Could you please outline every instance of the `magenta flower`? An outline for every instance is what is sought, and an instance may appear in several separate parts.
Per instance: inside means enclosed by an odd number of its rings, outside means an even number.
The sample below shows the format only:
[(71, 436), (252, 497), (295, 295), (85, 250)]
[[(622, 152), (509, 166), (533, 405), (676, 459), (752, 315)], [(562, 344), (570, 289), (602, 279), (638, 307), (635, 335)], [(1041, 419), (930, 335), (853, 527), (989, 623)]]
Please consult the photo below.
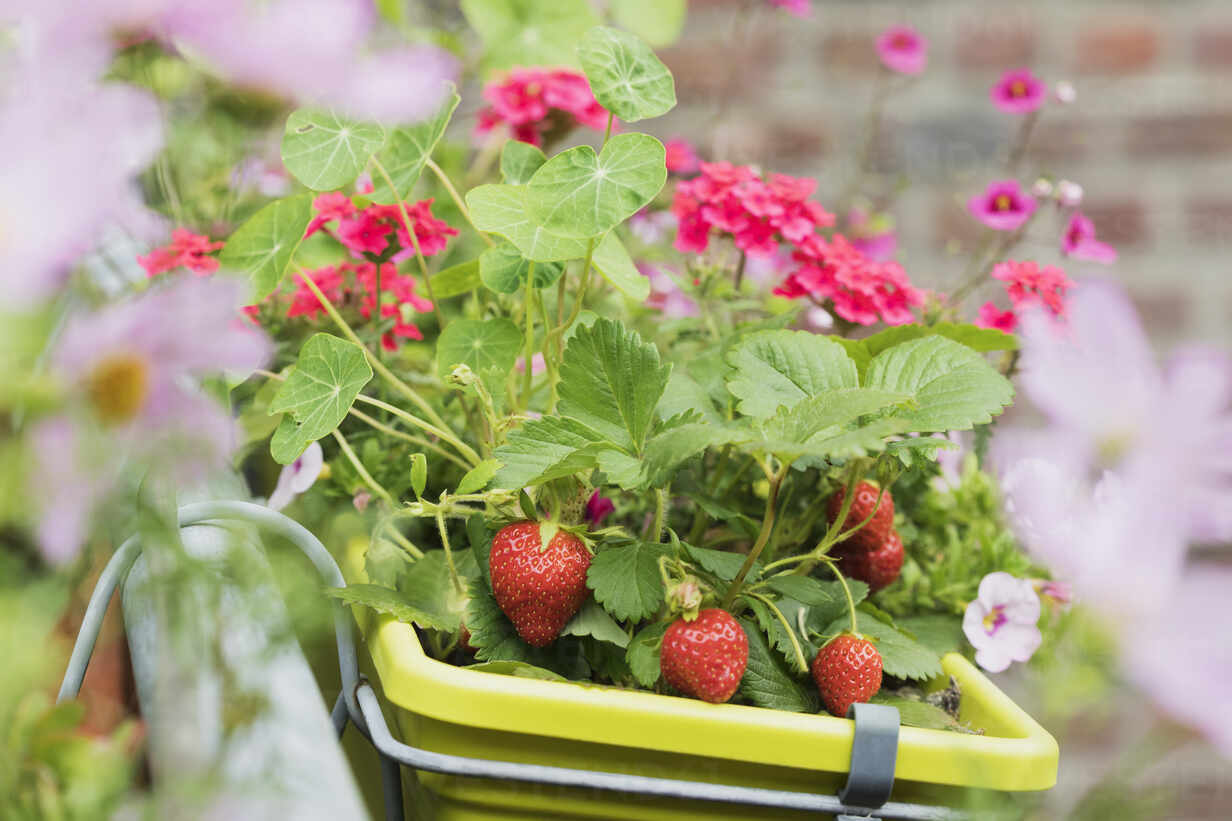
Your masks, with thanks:
[(876, 51), (881, 62), (886, 68), (898, 73), (909, 75), (917, 75), (923, 72), (927, 62), (927, 41), (914, 28), (904, 25), (894, 25), (883, 32), (876, 40)]
[(1065, 313), (1065, 297), (1073, 285), (1061, 268), (1054, 266), (1039, 267), (1036, 262), (1007, 260), (994, 266), (991, 277), (1006, 283), (1006, 290), (1015, 311), (1020, 313), (1033, 306), (1042, 304), (1055, 317), (1063, 317)]
[(1002, 672), (1013, 662), (1027, 662), (1041, 643), (1043, 638), (1038, 626), (1042, 605), (1031, 581), (1017, 578), (1003, 571), (987, 574), (980, 582), (977, 599), (968, 604), (963, 621), (963, 629), (968, 640), (976, 650), (976, 662), (989, 672)]
[(294, 498), (310, 489), (320, 475), (324, 466), (323, 453), (319, 442), (313, 441), (294, 462), (283, 467), (275, 487), (267, 502), (268, 507), (274, 510), (281, 510), (292, 502)]
[(996, 329), (1008, 333), (1013, 333), (1017, 325), (1017, 317), (1013, 310), (1001, 311), (991, 300), (981, 306), (977, 317), (973, 324), (979, 327)]
[(687, 175), (696, 173), (700, 168), (700, 159), (693, 145), (687, 140), (680, 138), (674, 138), (665, 141), (664, 146), (666, 154), (666, 166), (669, 173), (680, 175)]
[(771, 5), (781, 8), (798, 17), (805, 18), (811, 16), (812, 10), (810, 0), (768, 0)]
[(1022, 191), (1018, 181), (1012, 179), (991, 182), (983, 194), (972, 197), (968, 202), (968, 208), (971, 214), (984, 225), (992, 229), (1002, 231), (1014, 231), (1019, 229), (1032, 217), (1037, 207), (1037, 200), (1029, 194)]
[(1061, 238), (1061, 249), (1063, 254), (1073, 258), (1109, 264), (1114, 263), (1117, 258), (1117, 251), (1110, 245), (1096, 239), (1096, 232), (1093, 222), (1080, 212), (1074, 211)]
[(595, 490), (589, 498), (586, 507), (586, 519), (592, 529), (600, 526), (605, 518), (615, 510), (615, 505), (611, 500), (601, 495), (600, 490)]
[(990, 96), (993, 103), (1002, 111), (1013, 114), (1024, 114), (1032, 112), (1041, 107), (1047, 95), (1047, 90), (1043, 83), (1027, 69), (1018, 69), (1006, 72), (990, 90)]

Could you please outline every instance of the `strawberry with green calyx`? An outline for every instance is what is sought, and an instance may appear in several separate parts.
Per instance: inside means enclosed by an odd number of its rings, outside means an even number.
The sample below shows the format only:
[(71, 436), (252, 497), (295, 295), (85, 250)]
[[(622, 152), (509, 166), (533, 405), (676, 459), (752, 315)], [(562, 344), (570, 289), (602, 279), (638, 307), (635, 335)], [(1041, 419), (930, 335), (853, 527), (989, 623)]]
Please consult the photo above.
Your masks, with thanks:
[(489, 557), (489, 567), (492, 590), (498, 605), (510, 620), (519, 636), (531, 646), (542, 647), (552, 643), (590, 595), (585, 581), (592, 554), (578, 536), (554, 522), (520, 521), (504, 526), (494, 536)]
[(883, 662), (880, 654), (869, 639), (859, 634), (854, 600), (846, 580), (834, 562), (830, 561), (828, 565), (843, 588), (851, 619), (851, 629), (831, 639), (821, 647), (811, 666), (811, 673), (824, 705), (832, 714), (844, 718), (852, 704), (867, 701), (881, 689)]
[(901, 538), (896, 530), (891, 529), (889, 536), (883, 544), (870, 550), (857, 549), (849, 550), (840, 544), (834, 555), (838, 560), (838, 565), (845, 576), (863, 581), (868, 584), (870, 593), (874, 593), (886, 587), (897, 579), (904, 561), (904, 550)]
[(722, 703), (731, 699), (738, 687), (748, 664), (748, 640), (741, 625), (726, 611), (716, 608), (709, 608), (700, 611), (692, 621), (681, 618), (670, 624), (663, 637), (660, 653), (660, 670), (666, 682), (682, 693), (712, 703)]
[[(883, 490), (877, 482), (863, 479), (856, 486), (852, 501), (840, 532), (857, 530), (841, 543), (847, 551), (872, 550), (884, 545), (893, 529), (894, 505), (892, 497), (888, 489)], [(832, 525), (841, 514), (847, 489), (840, 487), (829, 499), (827, 507), (828, 520)]]

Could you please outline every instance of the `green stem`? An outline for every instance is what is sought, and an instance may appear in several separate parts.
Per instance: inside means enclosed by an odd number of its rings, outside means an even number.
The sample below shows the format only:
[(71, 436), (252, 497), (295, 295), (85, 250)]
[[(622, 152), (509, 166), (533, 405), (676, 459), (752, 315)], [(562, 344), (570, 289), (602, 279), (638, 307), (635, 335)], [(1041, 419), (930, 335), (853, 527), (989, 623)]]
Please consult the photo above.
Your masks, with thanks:
[(396, 543), (417, 560), (423, 557), (423, 552), (401, 533), (396, 528), (390, 518), (383, 521), (380, 532), (384, 535), (391, 536)]
[(843, 589), (848, 605), (851, 622), (851, 632), (858, 633), (858, 625), (854, 599), (851, 593), (847, 581), (834, 562), (826, 562), (841, 585)]
[(533, 282), (535, 263), (532, 259), (528, 264), (525, 299), (525, 344), (522, 406), (523, 410), (529, 409), (530, 405), (533, 386), (533, 369), (534, 327), (532, 314), (535, 292)]
[(582, 308), (588, 290), (591, 272), (591, 267), (595, 242), (592, 237), (588, 242), (586, 255), (584, 259), (579, 290), (570, 314), (564, 323), (553, 330), (552, 334), (553, 340), (560, 340), (576, 320)]
[(397, 407), (376, 398), (361, 394), (356, 397), (356, 401), (362, 402), (380, 408), (452, 445), (472, 466), (476, 465), (482, 460), (475, 451), (451, 433), (413, 415)]
[(759, 593), (751, 591), (745, 594), (760, 601), (768, 607), (784, 627), (790, 640), (799, 670), (803, 672), (808, 670), (808, 664), (805, 658), (800, 644), (796, 636), (795, 631), (782, 612), (770, 598)]
[(490, 237), (476, 226), (468, 208), (449, 178), (444, 172), (432, 159), (428, 157), (425, 164), (437, 177), (445, 188), (466, 222), (470, 225), (485, 243), (490, 246), (494, 244)]
[(350, 463), (368, 487), (381, 498), (392, 506), (396, 506), (397, 502), (389, 492), (374, 479), (360, 461), (343, 435), (336, 429), (331, 433)]
[(775, 521), (778, 492), (788, 467), (784, 466), (769, 477), (769, 490), (762, 525), (756, 541), (742, 566), (723, 599), (721, 607), (728, 611), (738, 595), (745, 580), (769, 539)]
[(656, 488), (655, 493), (655, 511), (651, 526), (648, 535), (652, 536), (653, 543), (657, 544), (661, 542), (662, 538), (666, 509), (666, 504), (669, 492), (668, 488)]
[(449, 541), (443, 513), (439, 508), (436, 515), (436, 520), (438, 528), (440, 534), (448, 568), (455, 589), (460, 596), (465, 592), (455, 565)]

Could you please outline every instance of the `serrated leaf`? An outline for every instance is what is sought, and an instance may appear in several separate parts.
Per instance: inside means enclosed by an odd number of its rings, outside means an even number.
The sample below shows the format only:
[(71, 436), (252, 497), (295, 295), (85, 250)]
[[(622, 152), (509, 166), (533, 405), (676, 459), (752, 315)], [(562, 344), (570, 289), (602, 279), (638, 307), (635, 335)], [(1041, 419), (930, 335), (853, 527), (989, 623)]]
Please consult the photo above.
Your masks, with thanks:
[(923, 615), (903, 617), (895, 620), (897, 627), (940, 656), (962, 650), (967, 644), (962, 627), (962, 617), (948, 614), (927, 614)]
[(522, 335), (515, 323), (503, 318), (484, 319), (456, 319), (449, 323), (438, 339), (436, 356), (438, 373), (443, 379), (459, 364), (467, 364), (475, 374), (482, 374), (490, 370), (497, 372), (502, 380), (512, 369), (522, 345)]
[(642, 542), (633, 542), (600, 550), (593, 558), (587, 576), (587, 586), (593, 590), (595, 597), (611, 615), (622, 621), (639, 621), (652, 615), (664, 602), (664, 589), (659, 568), (659, 558), (667, 553), (668, 549), (665, 545)]
[(905, 395), (884, 391), (858, 387), (831, 390), (806, 398), (790, 408), (781, 408), (779, 412), (764, 422), (763, 429), (768, 438), (802, 443), (828, 428), (847, 425), (861, 416), (874, 413), (909, 400)]
[(644, 302), (650, 295), (650, 280), (637, 269), (624, 246), (614, 231), (609, 231), (597, 245), (593, 252), (592, 261), (594, 266), (605, 279), (626, 296), (638, 302)]
[(398, 580), (411, 563), (408, 553), (389, 540), (377, 537), (370, 542), (365, 553), (365, 572), (369, 582), (396, 590)]
[(479, 272), (479, 260), (475, 259), (449, 267), (434, 274), (431, 279), (433, 293), (437, 299), (445, 299), (472, 291), (478, 287), (481, 283)]
[(538, 420), (531, 420), (509, 434), (505, 444), (496, 449), (494, 455), (502, 464), (493, 481), (494, 487), (512, 489), (539, 484), (595, 467), (597, 451), (609, 446), (601, 434), (572, 419), (548, 416)]
[(652, 46), (659, 47), (670, 45), (678, 39), (683, 28), (686, 16), (687, 0), (611, 0), (609, 7), (614, 22), (636, 34)]
[(633, 676), (641, 686), (650, 689), (656, 685), (661, 675), (660, 664), (660, 655), (662, 639), (669, 625), (669, 622), (659, 622), (644, 628), (635, 635), (628, 646), (625, 658)]
[(277, 200), (261, 208), (232, 234), (219, 256), (219, 262), (224, 267), (245, 273), (249, 279), (254, 303), (262, 301), (277, 289), (304, 234), (311, 219), (312, 194), (300, 194)]
[(460, 481), (456, 490), (456, 494), (461, 495), (475, 493), (485, 488), (502, 465), (497, 459), (485, 459), (465, 474)]
[(639, 133), (613, 135), (598, 155), (588, 144), (567, 149), (548, 160), (534, 175), (526, 187), (526, 203), (532, 218), (550, 232), (566, 237), (591, 238), (604, 234), (648, 204), (661, 190), (666, 180), (665, 150), (656, 138)]
[(367, 607), (381, 614), (387, 614), (404, 623), (413, 623), (423, 627), (445, 631), (456, 630), (456, 622), (451, 626), (450, 620), (437, 615), (412, 603), (400, 592), (381, 586), (369, 584), (358, 584), (340, 588), (332, 588), (325, 590), (328, 595), (352, 606), (358, 605)]
[(941, 336), (931, 336), (901, 343), (878, 354), (871, 362), (865, 380), (868, 387), (907, 394), (916, 402), (916, 409), (899, 411), (893, 416), (907, 423), (906, 432), (940, 432), (971, 429), (975, 424), (987, 423), (1013, 400), (1012, 385), (978, 353), (963, 345)]
[(379, 172), (373, 175), (373, 191), (366, 196), (375, 203), (390, 204), (410, 199), (411, 193), (420, 177), (427, 162), (441, 138), (460, 100), (458, 95), (451, 86), (440, 107), (432, 117), (414, 124), (396, 128), (390, 133), (385, 146), (376, 157), (389, 177), (389, 182)]
[(819, 708), (819, 700), (815, 688), (804, 683), (789, 673), (785, 663), (777, 653), (772, 651), (763, 633), (754, 622), (743, 617), (740, 622), (748, 638), (749, 648), (748, 664), (740, 685), (740, 692), (758, 706), (785, 711), (815, 713)]
[(468, 518), (466, 524), (466, 530), (471, 553), (484, 586), (490, 590), (490, 577), (489, 556), (493, 537), (493, 533), (488, 527), (483, 513), (475, 513)]
[(835, 389), (859, 387), (856, 368), (841, 345), (826, 337), (804, 331), (773, 330), (756, 332), (737, 343), (727, 355), (727, 361), (734, 370), (727, 377), (727, 388), (739, 401), (740, 413), (760, 418), (772, 417), (780, 407), (791, 408), (803, 400)]
[(835, 433), (823, 431), (803, 443), (786, 440), (774, 440), (758, 439), (737, 443), (736, 447), (744, 452), (773, 454), (781, 460), (790, 463), (802, 457), (830, 460), (852, 458), (882, 451), (887, 443), (887, 438), (904, 432), (910, 426), (903, 420), (893, 417), (879, 419), (864, 425)]
[(845, 603), (845, 597), (838, 582), (823, 582), (811, 577), (794, 574), (774, 576), (767, 580), (767, 587), (783, 596), (794, 599), (809, 606), (831, 607)]
[[(765, 602), (753, 597), (742, 597), (748, 603), (769, 643), (781, 656), (788, 669), (800, 673), (806, 673), (809, 665), (816, 654), (816, 647), (800, 634), (799, 620), (802, 614), (807, 616), (807, 608), (799, 602), (789, 599), (780, 599), (775, 602), (775, 606), (783, 616), (790, 628), (784, 624)], [(792, 641), (793, 636), (800, 645), (804, 667), (800, 667)]]
[(675, 88), (671, 73), (648, 46), (635, 35), (609, 27), (597, 26), (586, 33), (577, 47), (578, 56), (596, 101), (626, 123), (661, 116), (676, 106)]
[[(927, 680), (942, 674), (940, 655), (904, 633), (864, 612), (857, 611), (858, 632), (872, 639), (882, 658), (884, 673), (892, 677), (911, 680)], [(834, 635), (850, 629), (850, 620), (847, 614), (834, 619), (824, 632), (828, 635)]]
[(509, 139), (502, 148), (500, 159), (500, 168), (502, 176), (504, 182), (511, 185), (523, 185), (528, 182), (533, 175), (546, 161), (546, 157), (543, 151), (536, 146), (519, 140)]
[(600, 318), (591, 327), (579, 330), (567, 345), (560, 372), (559, 407), (561, 413), (578, 420), (629, 452), (640, 453), (655, 417), (655, 409), (667, 383), (671, 367), (661, 363), (657, 348), (617, 321)]
[(588, 599), (562, 630), (562, 635), (589, 636), (599, 641), (610, 643), (623, 649), (629, 645), (630, 637), (594, 599)]
[[(498, 293), (513, 294), (525, 287), (531, 262), (522, 256), (521, 252), (510, 242), (502, 242), (484, 251), (479, 260), (479, 268), (480, 278), (485, 286)], [(534, 262), (533, 284), (535, 288), (545, 288), (555, 283), (564, 272), (564, 264), (557, 262)]]
[(669, 481), (673, 472), (688, 460), (709, 448), (751, 439), (751, 433), (734, 427), (722, 426), (705, 423), (687, 423), (674, 426), (652, 437), (645, 447), (645, 472), (651, 484), (660, 486)]
[(566, 678), (553, 671), (520, 661), (487, 661), (463, 666), (462, 668), (470, 671), (513, 676), (523, 678), (552, 681), (567, 681)]
[[(461, 623), (462, 614), (469, 596), (465, 591), (458, 591), (454, 586), (443, 550), (430, 550), (410, 565), (399, 580), (399, 590), (406, 599), (437, 622), (434, 627), (455, 633)], [(474, 564), (469, 550), (456, 550), (453, 554), (455, 565), (460, 568), (469, 563)]]
[(928, 326), (913, 324), (891, 327), (870, 336), (861, 341), (872, 357), (887, 349), (909, 340), (935, 335), (945, 337), (981, 353), (996, 351), (1016, 350), (1019, 346), (1015, 336), (994, 328), (986, 328), (964, 323), (941, 322)]
[[(332, 432), (347, 414), (360, 390), (372, 378), (373, 372), (362, 349), (353, 343), (325, 333), (318, 333), (309, 339), (301, 349), (296, 365), (271, 402), (270, 413), (288, 413), (293, 419), (293, 438), (306, 444)], [(285, 419), (278, 432), (284, 440), (292, 435), (292, 431), (282, 429), (288, 424)]]
[(334, 112), (314, 109), (298, 109), (287, 118), (281, 145), (281, 158), (288, 171), (305, 186), (316, 191), (332, 191), (352, 183), (385, 141), (386, 135), (384, 128), (378, 123), (354, 121), (340, 116)]
[(600, 22), (590, 4), (584, 0), (462, 0), (461, 8), (468, 22), (479, 34), (484, 44), (484, 66), (489, 69), (523, 66), (573, 64), (573, 47), (586, 31)]
[(644, 462), (621, 451), (613, 448), (607, 448), (598, 451), (597, 456), (598, 467), (606, 476), (608, 482), (616, 485), (626, 490), (632, 490), (640, 488), (646, 483), (647, 477)]
[[(696, 546), (682, 542), (686, 558), (723, 581), (733, 581), (748, 557), (743, 554), (727, 552)], [(760, 562), (755, 562), (746, 579), (746, 583), (751, 583), (759, 578), (762, 566)]]
[[(824, 591), (825, 598), (818, 596), (815, 604), (810, 605), (806, 620), (806, 629), (810, 632), (809, 641), (813, 640), (815, 634), (827, 637), (833, 635), (829, 631), (831, 624), (848, 618), (847, 627), (849, 627), (848, 604), (839, 581), (818, 582)], [(854, 603), (857, 607), (866, 600), (869, 592), (868, 586), (865, 582), (854, 579), (846, 579)]]
[(725, 420), (715, 407), (708, 393), (688, 372), (685, 367), (674, 367), (664, 393), (659, 402), (658, 411), (659, 416), (666, 419), (687, 411), (693, 411), (700, 415), (702, 421), (717, 425), (722, 424)]
[(467, 193), (465, 199), (476, 226), (481, 231), (498, 234), (508, 239), (526, 258), (541, 262), (562, 261), (585, 257), (589, 245), (586, 239), (568, 238), (552, 233), (531, 218), (526, 202), (526, 186), (488, 184), (476, 187)]
[(470, 582), (468, 589), (470, 597), (465, 610), (464, 621), (471, 635), (469, 643), (477, 649), (476, 658), (480, 661), (507, 661), (520, 662), (552, 671), (567, 678), (575, 679), (584, 678), (590, 673), (577, 639), (559, 639), (547, 648), (534, 648), (522, 641), (496, 602), (488, 586), (479, 580)]
[(925, 729), (946, 730), (960, 732), (971, 732), (968, 729), (943, 710), (929, 703), (908, 699), (882, 692), (878, 692), (870, 699), (871, 703), (881, 704), (895, 707), (899, 711), (900, 725)]

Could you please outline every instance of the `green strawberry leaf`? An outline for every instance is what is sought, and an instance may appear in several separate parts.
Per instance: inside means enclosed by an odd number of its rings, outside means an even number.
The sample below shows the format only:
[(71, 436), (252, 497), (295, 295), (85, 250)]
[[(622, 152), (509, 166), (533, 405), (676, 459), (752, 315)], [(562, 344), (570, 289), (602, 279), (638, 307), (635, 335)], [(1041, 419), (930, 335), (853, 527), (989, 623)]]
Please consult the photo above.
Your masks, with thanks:
[(904, 395), (866, 388), (841, 388), (814, 395), (802, 400), (790, 408), (781, 408), (777, 414), (766, 420), (762, 427), (767, 438), (804, 443), (816, 434), (830, 428), (847, 425), (861, 416), (874, 413), (886, 408), (906, 402), (910, 399)]
[(312, 216), (312, 194), (300, 194), (274, 201), (263, 207), (238, 228), (228, 239), (218, 259), (223, 267), (245, 273), (250, 281), (253, 303), (261, 302), (277, 289), (303, 237)]
[[(848, 608), (847, 602), (841, 586), (837, 581), (819, 581), (815, 579), (823, 592), (810, 596), (816, 603), (810, 605), (806, 621), (806, 628), (810, 635), (810, 642), (816, 636), (827, 638), (833, 635), (828, 628), (839, 619), (847, 618)], [(866, 600), (869, 593), (868, 585), (864, 582), (856, 579), (847, 579), (847, 585), (850, 590), (854, 604), (859, 606)]]
[(629, 645), (630, 637), (594, 599), (588, 599), (577, 613), (566, 625), (562, 631), (562, 635), (583, 636), (590, 636), (599, 641), (610, 643), (623, 649)]
[(305, 186), (315, 191), (332, 191), (350, 184), (363, 171), (370, 159), (384, 144), (386, 136), (384, 128), (378, 123), (360, 122), (341, 117), (334, 112), (311, 109), (300, 109), (291, 113), (287, 120), (281, 145), (281, 158), (288, 171)]
[(433, 116), (420, 122), (394, 129), (377, 159), (389, 177), (389, 182), (379, 173), (373, 175), (373, 192), (367, 195), (374, 203), (391, 204), (409, 199), (414, 188), (460, 101), (458, 94), (451, 87), (441, 106)]
[(546, 157), (543, 151), (536, 146), (517, 140), (509, 139), (502, 148), (500, 159), (500, 168), (502, 176), (504, 182), (510, 185), (523, 185), (528, 182), (533, 175), (546, 161)]
[(723, 424), (725, 419), (718, 411), (706, 390), (689, 374), (685, 367), (673, 367), (667, 386), (658, 406), (658, 413), (661, 418), (667, 419), (689, 411), (697, 413), (702, 421), (715, 425)]
[(624, 246), (614, 231), (609, 231), (594, 249), (592, 259), (593, 265), (605, 279), (627, 297), (640, 303), (646, 300), (650, 293), (650, 279), (638, 271)]
[(622, 27), (636, 34), (652, 46), (659, 47), (670, 45), (678, 39), (683, 28), (687, 9), (687, 0), (611, 0), (609, 8), (613, 21)]
[(484, 44), (483, 65), (488, 70), (525, 66), (573, 64), (573, 48), (586, 31), (599, 23), (594, 10), (587, 0), (472, 0), (462, 0), (461, 9), (467, 21), (479, 35)]
[[(424, 612), (436, 619), (438, 628), (452, 633), (458, 629), (468, 596), (457, 591), (453, 584), (443, 550), (429, 550), (421, 558), (412, 563), (399, 580), (399, 592)], [(473, 565), (474, 561), (469, 550), (460, 550), (453, 553), (455, 565), (460, 568), (467, 565)]]
[(598, 451), (597, 458), (598, 467), (605, 474), (607, 482), (628, 490), (640, 489), (646, 484), (647, 478), (644, 462), (615, 448), (607, 448)]
[[(892, 626), (883, 622), (864, 612), (857, 611), (857, 622), (859, 632), (872, 640), (882, 657), (884, 674), (898, 678), (912, 680), (927, 680), (943, 674), (939, 654)], [(824, 632), (828, 635), (834, 635), (850, 629), (850, 620), (847, 614), (834, 619)]]
[(878, 354), (870, 363), (865, 381), (868, 387), (905, 394), (915, 401), (916, 409), (896, 412), (895, 417), (905, 422), (910, 432), (940, 432), (971, 429), (974, 425), (987, 423), (1011, 401), (1014, 393), (1012, 385), (986, 361), (982, 355), (961, 344), (940, 336), (930, 336), (901, 343)]
[[(502, 242), (484, 251), (479, 260), (479, 275), (484, 285), (494, 292), (508, 294), (516, 293), (526, 285), (530, 263), (511, 242)], [(559, 262), (540, 262), (535, 264), (533, 275), (533, 284), (535, 288), (545, 288), (555, 283), (564, 272), (564, 264)]]
[(381, 538), (371, 540), (365, 554), (365, 571), (368, 581), (375, 585), (396, 589), (398, 580), (411, 563), (409, 555), (391, 541)]
[(555, 672), (523, 662), (515, 661), (488, 661), (468, 665), (464, 665), (464, 669), (473, 671), (540, 680), (555, 681), (567, 681), (567, 679)]
[[(723, 581), (733, 581), (748, 557), (743, 554), (720, 551), (709, 548), (699, 547), (681, 541), (686, 558)], [(746, 579), (746, 583), (753, 583), (760, 575), (762, 566), (760, 562), (755, 562)]]
[(587, 576), (587, 586), (593, 590), (595, 597), (612, 616), (621, 621), (640, 621), (655, 613), (663, 603), (665, 593), (659, 569), (659, 558), (667, 554), (668, 548), (664, 545), (640, 541), (607, 547), (599, 551), (592, 560)]
[(421, 607), (417, 601), (413, 603), (402, 593), (382, 586), (370, 584), (358, 584), (340, 588), (330, 588), (325, 591), (328, 595), (350, 606), (365, 606), (379, 613), (391, 615), (400, 622), (417, 624), (422, 627), (446, 631), (457, 630), (457, 619), (434, 612), (430, 609)]
[(579, 44), (576, 51), (596, 101), (624, 122), (632, 122), (664, 115), (676, 105), (676, 95), (672, 75), (649, 47), (635, 35), (612, 28), (599, 26), (588, 31)]
[(550, 232), (530, 216), (526, 200), (528, 188), (524, 185), (488, 184), (476, 187), (467, 193), (465, 199), (476, 227), (481, 231), (498, 234), (508, 239), (528, 259), (544, 262), (568, 260), (585, 257), (588, 246), (587, 239), (569, 238)]
[(640, 685), (648, 689), (654, 688), (660, 677), (660, 655), (662, 639), (669, 625), (669, 622), (659, 622), (645, 627), (634, 636), (627, 648), (626, 660), (633, 676)]
[[(775, 605), (791, 627), (790, 631), (765, 602), (753, 597), (741, 597), (748, 603), (771, 646), (780, 653), (788, 669), (801, 673), (808, 673), (808, 666), (816, 655), (817, 649), (806, 637), (800, 635), (800, 626), (807, 617), (808, 608), (800, 602), (787, 598), (776, 600)], [(804, 669), (799, 668), (792, 640), (793, 636), (800, 645), (805, 665)]]
[(470, 597), (465, 610), (464, 621), (471, 635), (469, 641), (476, 650), (476, 659), (480, 661), (503, 661), (518, 662), (548, 670), (570, 679), (587, 678), (589, 671), (577, 639), (559, 639), (547, 648), (534, 648), (522, 641), (512, 624), (500, 609), (488, 586), (477, 579), (467, 586)]
[(740, 685), (740, 692), (757, 706), (793, 712), (815, 713), (820, 709), (819, 698), (815, 688), (800, 681), (789, 672), (785, 662), (777, 652), (772, 651), (763, 633), (753, 621), (745, 618), (739, 620), (748, 638), (749, 650), (748, 664)]
[(438, 374), (445, 379), (457, 364), (467, 364), (475, 374), (485, 374), (490, 371), (495, 371), (498, 383), (512, 370), (521, 349), (522, 335), (515, 323), (503, 318), (483, 319), (456, 319), (449, 323), (438, 339), (437, 346), (437, 364)]
[(677, 469), (688, 460), (709, 448), (742, 441), (751, 438), (751, 434), (738, 428), (701, 423), (685, 423), (666, 429), (652, 437), (646, 444), (643, 467), (651, 485), (664, 486)]
[[(772, 330), (753, 333), (736, 344), (727, 355), (727, 361), (734, 370), (727, 377), (727, 388), (739, 401), (740, 413), (760, 418), (772, 417), (781, 407), (791, 408), (808, 398), (837, 389), (858, 387), (858, 377), (855, 366), (841, 345), (826, 337), (803, 331)], [(892, 392), (896, 389), (887, 386), (873, 385)]]
[(513, 489), (539, 484), (594, 468), (598, 452), (610, 446), (602, 435), (576, 420), (559, 417), (548, 416), (538, 420), (530, 420), (509, 434), (505, 444), (496, 449), (494, 457), (502, 463), (494, 478), (493, 487)]
[(920, 643), (940, 656), (953, 652), (959, 652), (968, 645), (963, 631), (961, 616), (945, 614), (925, 614), (896, 619), (895, 624), (903, 632), (914, 638)]
[(984, 328), (964, 323), (941, 322), (930, 326), (913, 324), (890, 327), (862, 340), (870, 355), (875, 357), (883, 351), (909, 340), (936, 335), (950, 339), (978, 352), (1008, 351), (1018, 349), (1018, 341), (1015, 336), (994, 328)]
[(455, 492), (459, 495), (475, 493), (485, 489), (502, 465), (497, 459), (485, 459), (465, 474), (459, 483)]
[(567, 149), (548, 160), (534, 175), (526, 187), (526, 203), (531, 217), (547, 230), (560, 236), (587, 239), (604, 234), (648, 204), (659, 192), (666, 181), (665, 150), (656, 138), (641, 133), (626, 133), (613, 136), (598, 154), (588, 144)]
[(302, 346), (296, 365), (274, 397), (269, 408), (270, 413), (287, 413), (275, 436), (280, 445), (294, 440), (294, 446), (273, 448), (275, 459), (284, 464), (292, 463), (309, 443), (331, 433), (347, 414), (360, 391), (374, 374), (362, 348), (352, 343), (325, 333), (317, 333)]
[(909, 699), (883, 692), (879, 692), (870, 699), (870, 703), (882, 704), (895, 707), (899, 712), (901, 725), (920, 728), (970, 733), (971, 731), (942, 709), (926, 702)]
[(475, 259), (455, 265), (440, 271), (433, 275), (431, 279), (433, 293), (438, 300), (448, 298), (473, 291), (481, 284), (479, 269), (479, 260)]

